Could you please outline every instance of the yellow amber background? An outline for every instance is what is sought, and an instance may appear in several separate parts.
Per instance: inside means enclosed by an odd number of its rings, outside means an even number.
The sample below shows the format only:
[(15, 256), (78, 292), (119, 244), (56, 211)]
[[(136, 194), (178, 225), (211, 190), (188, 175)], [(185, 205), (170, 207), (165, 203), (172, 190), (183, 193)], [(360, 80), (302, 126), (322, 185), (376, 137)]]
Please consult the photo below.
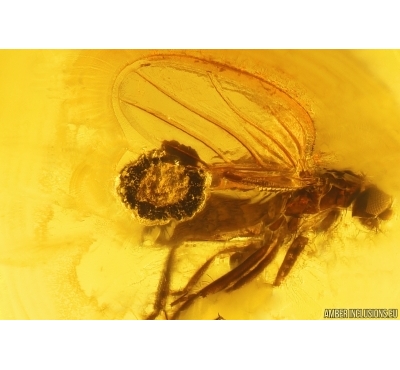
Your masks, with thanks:
[[(140, 246), (142, 227), (133, 221), (115, 196), (114, 183), (120, 165), (149, 149), (133, 131), (124, 131), (113, 112), (111, 92), (116, 76), (127, 64), (157, 51), (4, 51), (0, 52), (1, 191), (0, 256), (0, 319), (140, 319), (150, 311), (167, 250), (161, 247)], [(400, 193), (400, 51), (300, 51), (191, 51), (187, 54), (220, 61), (265, 75), (290, 92), (309, 110), (317, 129), (316, 154), (331, 168), (347, 168), (367, 174), (370, 179), (395, 198), (395, 211)], [(400, 284), (399, 219), (396, 214), (380, 233), (366, 232), (348, 215), (333, 233), (319, 236), (305, 251), (287, 280), (281, 287), (272, 290), (262, 277), (232, 295), (219, 294), (200, 301), (184, 314), (182, 318), (215, 318), (219, 314), (228, 319), (322, 319), (324, 308), (400, 308)], [(196, 245), (196, 254), (207, 248), (205, 243)], [(180, 254), (193, 254), (193, 250), (181, 249)], [(182, 277), (187, 279), (190, 275), (182, 269)]]

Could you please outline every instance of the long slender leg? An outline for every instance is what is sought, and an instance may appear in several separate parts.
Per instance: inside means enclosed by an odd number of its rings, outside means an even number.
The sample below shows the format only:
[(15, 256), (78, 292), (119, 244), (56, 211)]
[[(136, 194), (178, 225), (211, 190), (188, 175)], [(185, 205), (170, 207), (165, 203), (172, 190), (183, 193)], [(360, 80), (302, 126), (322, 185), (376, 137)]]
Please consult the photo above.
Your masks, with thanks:
[(175, 319), (179, 316), (180, 311), (187, 309), (193, 301), (199, 297), (205, 297), (210, 294), (214, 294), (219, 292), (224, 289), (233, 281), (254, 264), (258, 261), (256, 260), (266, 252), (267, 247), (265, 246), (259, 249), (241, 264), (218, 279), (208, 285), (202, 289), (197, 293), (182, 297), (172, 303), (171, 306), (175, 306), (178, 302), (185, 301), (182, 305), (176, 312), (172, 318)]
[(205, 262), (197, 271), (192, 277), (187, 284), (184, 289), (178, 292), (171, 293), (171, 295), (179, 295), (180, 297), (170, 304), (174, 306), (179, 303), (187, 299), (187, 295), (194, 287), (205, 273), (209, 267), (214, 261), (218, 256), (224, 255), (228, 255), (232, 253), (238, 252), (242, 252), (248, 250), (253, 250), (253, 253), (256, 248), (254, 244), (251, 244), (245, 247), (231, 247), (223, 250), (216, 253)]
[(277, 238), (274, 242), (269, 251), (259, 262), (254, 268), (250, 270), (239, 279), (230, 287), (227, 290), (228, 292), (233, 291), (238, 289), (247, 283), (248, 283), (258, 276), (272, 261), (275, 257), (281, 245), (281, 241)]
[[(271, 242), (264, 245), (257, 250), (242, 263), (234, 269), (224, 275), (202, 289), (198, 292), (189, 296), (175, 313), (172, 317), (172, 319), (177, 319), (182, 311), (186, 310), (197, 298), (206, 296), (220, 292), (228, 287), (233, 287), (239, 280), (242, 284), (248, 282), (256, 276), (256, 274), (249, 274), (248, 272), (254, 270), (259, 265), (260, 261), (265, 261), (263, 268), (273, 259), (273, 255), (269, 258), (271, 254), (274, 254), (276, 249), (279, 249), (280, 245), (281, 239), (277, 234)], [(241, 281), (242, 276), (248, 274), (249, 278), (245, 281)]]
[(146, 320), (152, 320), (156, 318), (162, 310), (165, 310), (166, 300), (169, 294), (170, 286), (171, 275), (175, 252), (178, 246), (173, 246), (170, 251), (167, 259), (164, 271), (162, 273), (157, 291), (152, 313), (146, 317)]
[(288, 275), (294, 264), (306, 245), (308, 244), (308, 238), (301, 235), (294, 240), (288, 250), (281, 266), (279, 270), (273, 285), (278, 287), (287, 275)]
[[(290, 272), (298, 258), (308, 243), (309, 239), (303, 235), (299, 235), (292, 243), (287, 252), (278, 272), (273, 285), (278, 287)], [(311, 227), (309, 225), (308, 229), (313, 229), (318, 232), (322, 232), (331, 229), (335, 224), (337, 220), (341, 213), (341, 209), (335, 208), (334, 209), (325, 211), (322, 215), (316, 215), (320, 219), (316, 224)], [(292, 218), (289, 223), (289, 227), (293, 233), (297, 231), (295, 230), (299, 230), (298, 218)], [(308, 230), (304, 226), (302, 230), (300, 227), (300, 232)], [(291, 222), (294, 226), (290, 226)]]

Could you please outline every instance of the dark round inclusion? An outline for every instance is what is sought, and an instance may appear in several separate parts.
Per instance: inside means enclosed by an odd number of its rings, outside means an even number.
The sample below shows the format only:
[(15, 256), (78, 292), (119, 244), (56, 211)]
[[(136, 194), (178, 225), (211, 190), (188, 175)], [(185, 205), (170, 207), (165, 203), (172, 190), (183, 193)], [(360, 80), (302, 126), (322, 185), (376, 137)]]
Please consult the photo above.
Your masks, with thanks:
[(117, 191), (123, 202), (138, 218), (140, 222), (149, 225), (164, 224), (173, 219), (180, 221), (192, 218), (203, 206), (206, 200), (206, 191), (209, 184), (210, 175), (202, 168), (193, 163), (189, 164), (185, 155), (181, 156), (174, 154), (169, 150), (160, 149), (149, 152), (140, 156), (137, 161), (128, 164), (121, 170), (117, 187)]

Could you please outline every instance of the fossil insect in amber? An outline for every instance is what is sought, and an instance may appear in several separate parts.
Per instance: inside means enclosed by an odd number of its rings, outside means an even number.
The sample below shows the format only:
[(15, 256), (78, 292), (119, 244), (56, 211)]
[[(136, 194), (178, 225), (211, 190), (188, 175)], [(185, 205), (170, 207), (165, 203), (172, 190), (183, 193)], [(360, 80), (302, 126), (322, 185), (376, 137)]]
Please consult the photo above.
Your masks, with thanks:
[[(191, 57), (171, 55), (159, 55), (140, 60), (128, 66), (120, 73), (114, 88), (114, 107), (121, 124), (133, 128), (139, 134), (153, 144), (154, 148), (123, 168), (118, 177), (117, 191), (124, 204), (131, 210), (136, 219), (148, 228), (164, 226), (169, 232), (157, 233), (153, 241), (170, 249), (150, 318), (155, 318), (163, 311), (168, 318), (177, 318), (199, 298), (220, 292), (236, 290), (260, 275), (274, 259), (281, 248), (288, 249), (272, 284), (278, 287), (289, 273), (309, 240), (309, 233), (329, 230), (337, 221), (342, 211), (351, 207), (353, 216), (370, 229), (377, 229), (381, 220), (387, 220), (391, 216), (392, 198), (361, 176), (348, 170), (330, 170), (319, 167), (313, 162), (315, 131), (312, 120), (306, 109), (287, 93), (263, 77), (223, 64)], [(186, 241), (202, 241), (219, 241), (226, 246), (207, 259), (192, 275), (185, 285), (177, 293), (169, 288), (176, 250)], [(198, 287), (198, 283), (217, 257), (222, 255), (230, 257), (231, 270), (205, 286)], [(234, 243), (238, 236), (245, 239), (247, 243)]]

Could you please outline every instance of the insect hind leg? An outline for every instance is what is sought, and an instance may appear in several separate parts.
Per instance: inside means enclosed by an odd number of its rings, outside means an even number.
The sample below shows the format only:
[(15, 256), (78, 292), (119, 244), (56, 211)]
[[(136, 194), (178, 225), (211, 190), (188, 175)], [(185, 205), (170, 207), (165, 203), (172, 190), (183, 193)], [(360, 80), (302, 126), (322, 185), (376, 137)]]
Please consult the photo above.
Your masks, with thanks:
[(170, 289), (171, 275), (174, 262), (174, 258), (176, 250), (177, 250), (178, 246), (172, 246), (167, 258), (166, 262), (165, 267), (162, 273), (157, 291), (152, 313), (147, 316), (145, 320), (152, 320), (156, 319), (159, 314), (163, 311), (168, 319), (165, 307), (167, 299), (169, 295)]
[[(175, 311), (171, 319), (178, 319), (181, 312), (186, 310), (199, 298), (204, 298), (209, 295), (218, 293), (222, 291), (233, 291), (248, 283), (258, 276), (269, 264), (274, 258), (282, 243), (286, 233), (279, 231), (272, 234), (272, 238), (257, 249), (246, 259), (236, 267), (199, 291), (195, 293), (182, 296), (170, 305), (176, 305), (181, 302), (181, 306)], [(252, 248), (252, 244), (247, 247)]]
[(280, 267), (274, 282), (273, 285), (278, 287), (289, 273), (297, 260), (297, 259), (304, 249), (304, 248), (308, 243), (309, 239), (301, 235), (296, 237), (290, 246)]

